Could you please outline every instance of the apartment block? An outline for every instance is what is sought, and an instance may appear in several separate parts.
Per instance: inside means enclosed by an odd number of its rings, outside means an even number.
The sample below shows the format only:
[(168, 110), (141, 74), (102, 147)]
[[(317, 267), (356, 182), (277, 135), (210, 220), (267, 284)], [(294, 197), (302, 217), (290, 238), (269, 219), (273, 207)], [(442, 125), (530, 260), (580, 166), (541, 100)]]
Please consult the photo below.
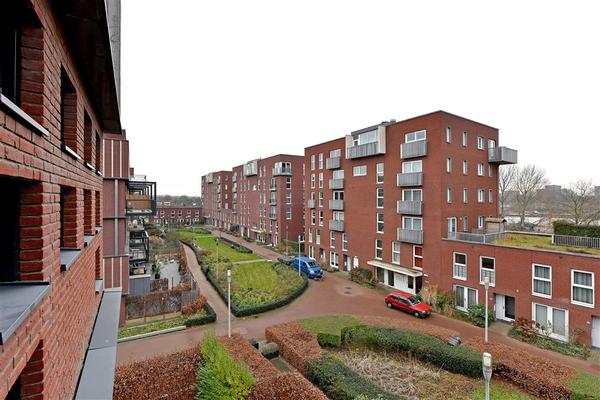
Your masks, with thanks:
[(177, 225), (191, 225), (203, 222), (203, 210), (201, 206), (197, 205), (192, 205), (188, 206), (182, 205), (164, 205), (159, 203), (156, 212), (150, 219), (150, 222), (156, 225), (162, 226)]
[(45, 399), (90, 398), (91, 390), (99, 398), (111, 398), (112, 392), (118, 310), (121, 294), (119, 290), (104, 290), (102, 256), (104, 247), (102, 234), (103, 162), (102, 138), (104, 134), (121, 132), (116, 78), (118, 67), (113, 61), (111, 47), (118, 48), (118, 43), (113, 43), (118, 24), (113, 24), (109, 32), (108, 14), (117, 15), (118, 1), (53, 2), (46, 0), (17, 0), (0, 3), (0, 183), (3, 189), (0, 201), (6, 216), (0, 228), (0, 399)]
[(232, 171), (218, 171), (206, 175), (202, 177), (202, 198), (204, 217), (205, 223), (211, 225), (222, 228), (226, 227), (226, 221), (230, 215), (230, 211), (232, 203), (231, 199), (232, 187)]

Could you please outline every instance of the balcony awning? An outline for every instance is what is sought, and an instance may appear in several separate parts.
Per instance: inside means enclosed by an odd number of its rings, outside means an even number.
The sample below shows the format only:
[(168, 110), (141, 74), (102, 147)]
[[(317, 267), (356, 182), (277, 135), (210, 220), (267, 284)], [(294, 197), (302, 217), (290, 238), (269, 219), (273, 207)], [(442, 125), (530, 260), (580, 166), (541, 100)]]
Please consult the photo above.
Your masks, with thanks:
[(413, 277), (418, 277), (423, 276), (423, 273), (414, 269), (405, 267), (395, 264), (384, 262), (380, 260), (369, 260), (366, 264), (373, 266), (389, 270)]

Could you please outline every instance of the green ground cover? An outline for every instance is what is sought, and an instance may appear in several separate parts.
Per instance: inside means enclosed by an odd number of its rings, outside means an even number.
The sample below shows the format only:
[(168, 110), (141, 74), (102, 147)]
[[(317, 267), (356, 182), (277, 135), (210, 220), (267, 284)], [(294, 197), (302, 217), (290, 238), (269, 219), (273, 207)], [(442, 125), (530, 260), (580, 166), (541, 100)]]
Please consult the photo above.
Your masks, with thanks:
[[(216, 258), (217, 249), (217, 245), (214, 237), (189, 231), (180, 231), (179, 234), (182, 239), (189, 239), (194, 238), (195, 241), (200, 248), (210, 253), (212, 257)], [(233, 262), (255, 260), (261, 259), (262, 258), (253, 253), (246, 253), (240, 252), (233, 248), (232, 248), (230, 244), (221, 240), (219, 243), (219, 256), (227, 259)]]
[(342, 330), (345, 328), (364, 325), (361, 321), (349, 315), (331, 315), (304, 319), (299, 321), (306, 330), (317, 335), (318, 340), (320, 345), (326, 345), (341, 346)]
[(600, 249), (589, 248), (585, 247), (579, 247), (556, 245), (552, 244), (551, 236), (542, 236), (508, 233), (505, 240), (497, 240), (492, 244), (500, 245), (521, 247), (539, 249), (551, 250), (585, 254), (596, 255), (600, 256)]

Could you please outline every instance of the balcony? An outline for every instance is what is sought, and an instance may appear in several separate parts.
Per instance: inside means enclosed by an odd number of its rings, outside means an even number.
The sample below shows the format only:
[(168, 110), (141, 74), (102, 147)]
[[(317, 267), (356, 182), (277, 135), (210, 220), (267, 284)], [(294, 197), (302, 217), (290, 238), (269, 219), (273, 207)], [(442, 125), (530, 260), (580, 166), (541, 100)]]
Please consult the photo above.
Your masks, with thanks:
[(455, 232), (448, 232), (448, 239), (460, 241), (487, 244), (493, 243), (495, 241), (500, 240), (504, 240), (506, 237), (506, 232), (484, 233)]
[(206, 183), (208, 184), (212, 184), (213, 182), (213, 173), (210, 173), (206, 175)]
[(329, 230), (341, 232), (344, 232), (344, 221), (342, 220), (329, 220)]
[(244, 164), (244, 169), (243, 167), (245, 177), (250, 176), (254, 176), (258, 174), (258, 165), (257, 160), (253, 160)]
[(401, 158), (404, 159), (427, 156), (427, 140), (421, 140), (413, 142), (405, 143), (401, 143)]
[(271, 184), (269, 188), (270, 191), (276, 191), (277, 189), (277, 185), (275, 184)]
[(503, 164), (517, 164), (518, 154), (517, 150), (516, 150), (501, 146), (501, 147), (488, 148), (488, 160), (490, 163)]
[(423, 172), (414, 172), (412, 173), (401, 173), (397, 174), (397, 187), (416, 186), (423, 186)]
[(385, 150), (382, 150), (380, 142), (372, 142), (370, 143), (366, 143), (364, 144), (347, 147), (346, 154), (348, 159), (354, 159), (372, 156), (381, 154), (385, 154)]
[(277, 205), (277, 199), (275, 198), (270, 198), (269, 203), (272, 207), (273, 206)]
[(344, 209), (344, 201), (342, 200), (329, 200), (329, 209), (332, 210), (343, 211)]
[(313, 200), (309, 199), (307, 202), (307, 208), (312, 209), (316, 208), (315, 207), (315, 200)]
[(275, 213), (271, 213), (270, 212), (269, 217), (272, 220), (276, 220), (277, 218), (277, 214)]
[[(382, 154), (386, 154), (386, 127), (383, 125), (377, 125), (354, 132), (346, 136), (346, 159), (354, 159)], [(365, 143), (357, 144), (361, 142)]]
[(151, 182), (144, 180), (139, 180), (132, 177), (127, 182), (128, 193), (126, 195), (126, 215), (131, 216), (148, 216), (156, 214), (156, 182)]
[(272, 169), (272, 176), (290, 176), (292, 175), (292, 171), (291, 167), (285, 167), (277, 166)]
[(397, 214), (414, 215), (422, 215), (423, 205), (423, 201), (411, 201), (399, 200), (397, 203)]
[(7, 339), (11, 336), (28, 317), (39, 303), (40, 303), (49, 290), (49, 286), (47, 282), (43, 283), (39, 282), (9, 282), (5, 283), (0, 283), (0, 346), (6, 343)]
[(326, 169), (331, 170), (335, 169), (339, 169), (341, 166), (341, 157), (331, 157), (326, 159)]
[(423, 244), (423, 230), (414, 230), (410, 229), (398, 228), (397, 233), (397, 240), (403, 242), (415, 244)]
[(329, 189), (335, 189), (339, 190), (340, 189), (344, 189), (344, 179), (329, 179)]

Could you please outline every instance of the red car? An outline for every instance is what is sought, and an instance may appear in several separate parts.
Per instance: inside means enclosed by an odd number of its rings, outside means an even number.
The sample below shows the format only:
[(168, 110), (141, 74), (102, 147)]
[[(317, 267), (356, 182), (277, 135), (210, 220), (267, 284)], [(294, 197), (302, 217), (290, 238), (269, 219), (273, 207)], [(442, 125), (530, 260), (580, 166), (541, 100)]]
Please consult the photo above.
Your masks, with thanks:
[(416, 317), (425, 318), (431, 314), (431, 310), (429, 305), (421, 301), (413, 295), (402, 291), (397, 291), (387, 294), (385, 301), (388, 308), (396, 308), (411, 313)]

